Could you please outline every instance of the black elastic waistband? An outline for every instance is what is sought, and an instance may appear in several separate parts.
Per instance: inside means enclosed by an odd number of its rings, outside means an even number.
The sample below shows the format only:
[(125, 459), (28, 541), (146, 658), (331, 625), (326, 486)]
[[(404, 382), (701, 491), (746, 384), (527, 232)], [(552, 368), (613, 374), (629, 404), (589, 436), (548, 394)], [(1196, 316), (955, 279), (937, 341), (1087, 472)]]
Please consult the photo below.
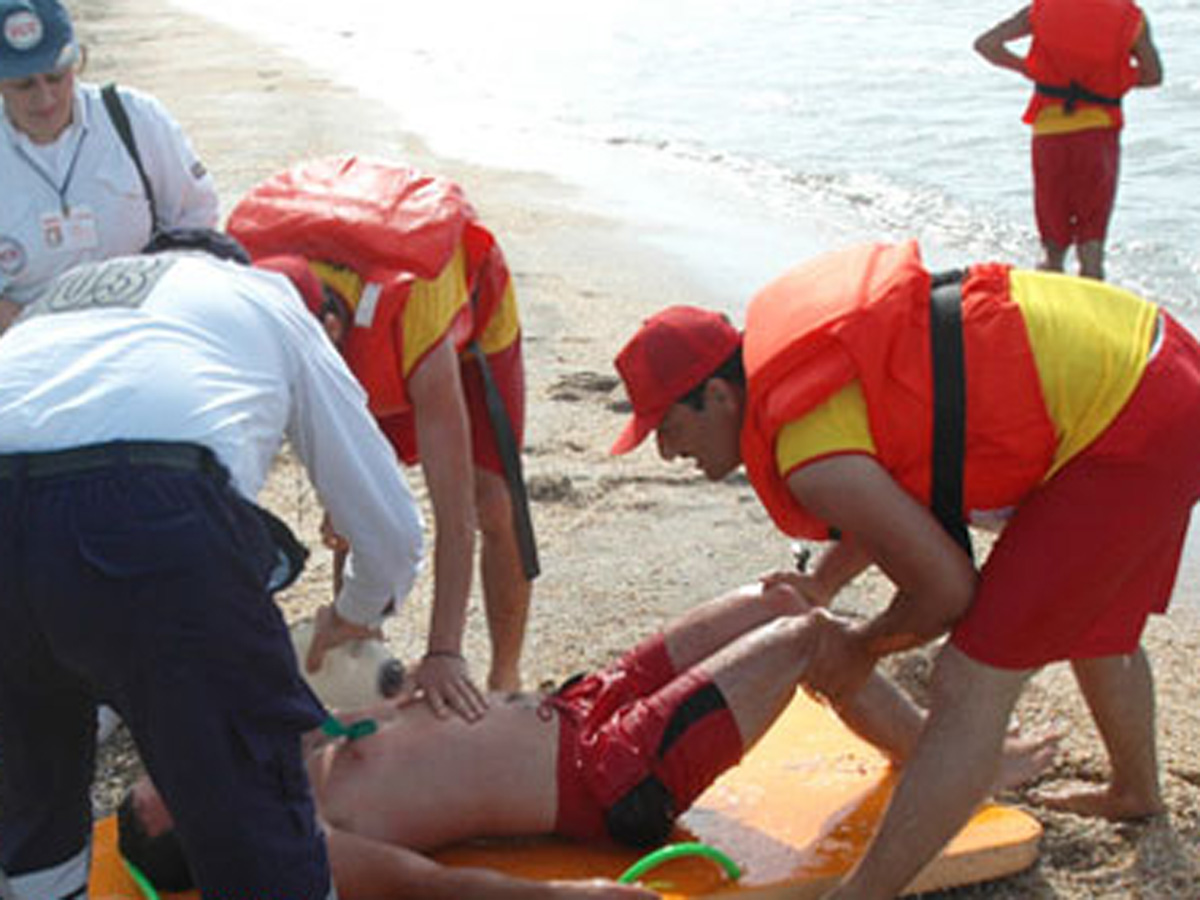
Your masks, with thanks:
[(75, 475), (104, 470), (124, 465), (158, 467), (190, 472), (224, 473), (224, 468), (210, 449), (202, 445), (182, 442), (150, 441), (114, 441), (55, 451), (0, 455), (0, 479), (42, 479)]

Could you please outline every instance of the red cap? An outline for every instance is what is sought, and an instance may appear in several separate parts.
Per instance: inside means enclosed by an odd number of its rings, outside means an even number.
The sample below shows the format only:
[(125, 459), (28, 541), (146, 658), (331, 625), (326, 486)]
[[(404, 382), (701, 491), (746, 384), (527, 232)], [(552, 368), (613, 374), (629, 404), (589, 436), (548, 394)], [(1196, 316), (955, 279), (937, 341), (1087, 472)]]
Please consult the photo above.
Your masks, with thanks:
[(264, 257), (255, 261), (254, 265), (259, 268), (277, 272), (286, 276), (297, 290), (311, 313), (319, 318), (326, 302), (321, 282), (313, 272), (303, 256), (289, 254)]
[(647, 320), (616, 357), (615, 365), (624, 383), (635, 413), (609, 452), (616, 456), (633, 450), (659, 425), (671, 406), (715, 372), (741, 344), (741, 335), (724, 314), (691, 306), (672, 306), (661, 311)]

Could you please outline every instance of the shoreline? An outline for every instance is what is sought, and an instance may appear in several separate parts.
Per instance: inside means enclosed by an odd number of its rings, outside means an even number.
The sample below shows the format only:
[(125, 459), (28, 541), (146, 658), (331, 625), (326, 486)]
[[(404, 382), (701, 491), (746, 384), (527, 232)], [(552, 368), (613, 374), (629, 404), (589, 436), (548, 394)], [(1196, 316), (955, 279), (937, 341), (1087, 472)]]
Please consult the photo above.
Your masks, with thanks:
[[(249, 37), (178, 10), (164, 0), (112, 0), (88, 9), (77, 1), (77, 26), (91, 53), (86, 80), (114, 80), (155, 94), (177, 118), (218, 181), (223, 215), (248, 187), (286, 165), (311, 156), (350, 151), (399, 159), (459, 181), (501, 243), (513, 271), (523, 323), (528, 388), (526, 469), (544, 569), (535, 587), (525, 658), (526, 687), (607, 662), (624, 647), (693, 603), (771, 569), (791, 565), (788, 542), (775, 533), (742, 475), (713, 486), (684, 466), (664, 466), (648, 448), (617, 460), (606, 455), (624, 417), (623, 397), (610, 360), (640, 319), (670, 302), (724, 305), (676, 256), (642, 241), (629, 225), (586, 211), (575, 188), (546, 175), (490, 169), (436, 156), (419, 139), (394, 125), (394, 112)], [(1171, 614), (1152, 621), (1145, 640), (1159, 678), (1159, 726), (1168, 816), (1137, 824), (1112, 825), (1039, 809), (1018, 792), (1000, 798), (1028, 808), (1046, 827), (1040, 860), (1030, 871), (1004, 880), (938, 894), (947, 898), (1200, 898), (1200, 766), (1193, 758), (1200, 741), (1200, 714), (1192, 697), (1199, 643), (1194, 597), (1178, 597)], [(1067, 667), (1058, 664), (1035, 677), (1017, 709), (1026, 728), (1059, 723), (1068, 731), (1059, 760), (1039, 783), (1100, 779), (1105, 759)], [(263, 499), (315, 550), (308, 571), (284, 601), (285, 616), (300, 618), (329, 595), (329, 561), (316, 536), (320, 508), (290, 455), (282, 455)], [(386, 627), (390, 645), (403, 659), (416, 656), (428, 615), (429, 567), (405, 607)], [(101, 760), (97, 807), (108, 812), (133, 770), (127, 740), (107, 745)], [(867, 612), (888, 601), (884, 579), (870, 574), (838, 601), (838, 609)], [(487, 647), (477, 587), (465, 647), (476, 673), (483, 671)], [(892, 671), (919, 692), (928, 667), (928, 652), (895, 661)], [(423, 494), (419, 473), (409, 472), (414, 489)]]

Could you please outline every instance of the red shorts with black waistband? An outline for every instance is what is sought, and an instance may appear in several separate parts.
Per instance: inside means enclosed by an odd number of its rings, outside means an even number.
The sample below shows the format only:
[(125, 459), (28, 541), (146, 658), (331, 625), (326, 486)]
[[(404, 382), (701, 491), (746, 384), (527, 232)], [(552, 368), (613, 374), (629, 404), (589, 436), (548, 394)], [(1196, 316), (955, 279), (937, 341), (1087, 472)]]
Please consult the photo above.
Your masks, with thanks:
[(568, 686), (548, 700), (557, 709), (560, 722), (557, 834), (587, 840), (610, 837), (605, 816), (612, 806), (649, 778), (657, 779), (669, 794), (674, 814), (682, 813), (720, 774), (741, 760), (744, 745), (735, 720), (712, 680), (694, 669), (679, 675), (669, 657), (663, 636), (658, 635), (643, 642), (614, 665)]

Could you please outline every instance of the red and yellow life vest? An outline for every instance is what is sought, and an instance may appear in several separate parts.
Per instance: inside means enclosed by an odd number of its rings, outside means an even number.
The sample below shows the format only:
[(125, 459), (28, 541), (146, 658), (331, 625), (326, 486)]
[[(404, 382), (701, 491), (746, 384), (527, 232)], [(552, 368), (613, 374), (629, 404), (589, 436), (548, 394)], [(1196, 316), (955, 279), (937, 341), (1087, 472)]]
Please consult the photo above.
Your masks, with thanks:
[[(1074, 84), (1099, 97), (1109, 98), (1114, 104), (1100, 103), (1078, 98), (1076, 106), (1105, 109), (1109, 112), (1116, 127), (1120, 127), (1123, 121), (1119, 100), (1138, 82), (1138, 71), (1132, 60), (1131, 51), (1143, 22), (1142, 12), (1132, 0), (1034, 0), (1030, 15), (1033, 39), (1026, 61), (1026, 75), (1036, 83), (1060, 90), (1069, 90)], [(1051, 105), (1064, 105), (1065, 99), (1035, 90), (1022, 119), (1032, 125), (1041, 109)]]
[[(747, 475), (777, 527), (791, 536), (825, 539), (829, 528), (796, 503), (777, 467), (774, 450), (779, 431), (856, 378), (862, 387), (879, 462), (912, 496), (929, 505), (933, 396), (929, 322), (930, 275), (922, 265), (915, 241), (899, 245), (867, 245), (828, 254), (788, 272), (756, 295), (748, 309), (744, 337), (747, 397), (741, 444)], [(972, 267), (963, 284), (963, 329), (966, 376), (966, 423), (963, 515), (970, 509), (996, 509), (1013, 505), (1040, 482), (1052, 463), (1056, 435), (1043, 400), (1036, 366), (1019, 308), (1009, 296), (1007, 265), (986, 264)]]
[(483, 335), (509, 290), (509, 274), (493, 235), (481, 225), (458, 184), (401, 165), (351, 156), (311, 160), (270, 177), (252, 189), (231, 212), (226, 229), (244, 244), (253, 259), (282, 254), (298, 254), (311, 261), (349, 268), (361, 278), (364, 286), (360, 296), (352, 298), (354, 322), (341, 349), (349, 366), (367, 392), (372, 413), (381, 418), (410, 409), (403, 373), (404, 311), (416, 279), (434, 280), (462, 248), (471, 302), (465, 304), (448, 325), (447, 336), (459, 351)]

